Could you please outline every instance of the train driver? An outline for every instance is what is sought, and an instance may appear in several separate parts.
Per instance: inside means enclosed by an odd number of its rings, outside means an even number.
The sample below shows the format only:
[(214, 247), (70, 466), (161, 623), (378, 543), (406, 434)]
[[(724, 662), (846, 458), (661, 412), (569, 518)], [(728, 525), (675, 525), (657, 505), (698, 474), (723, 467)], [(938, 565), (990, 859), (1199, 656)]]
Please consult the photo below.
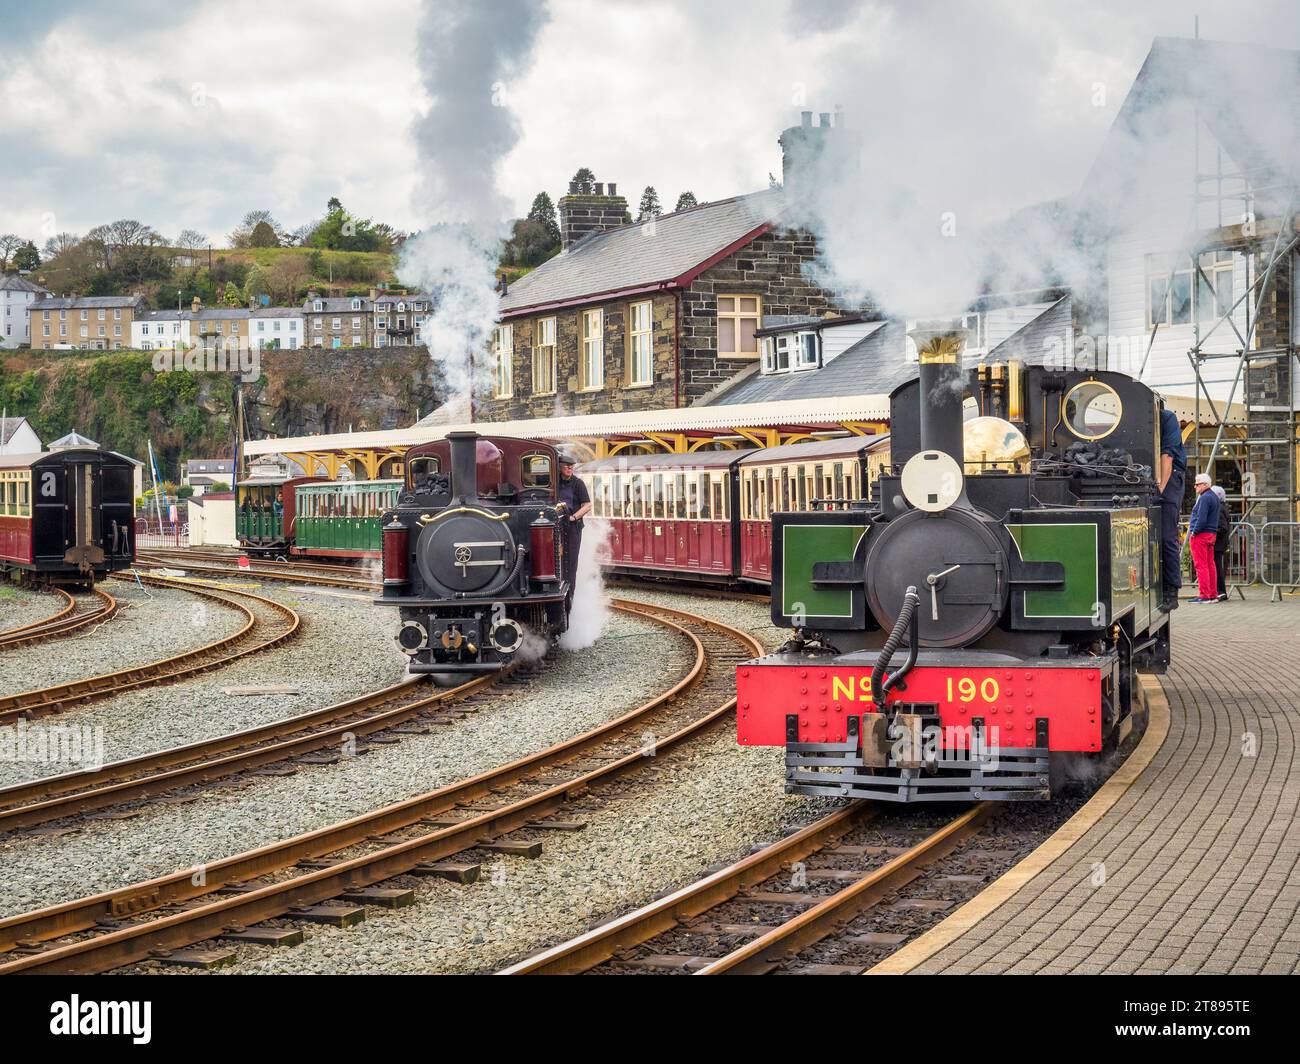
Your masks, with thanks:
[(1166, 407), (1164, 399), (1160, 398), (1159, 434), (1160, 440), (1160, 453), (1158, 459), (1158, 495), (1160, 502), (1162, 522), (1162, 556), (1163, 608), (1167, 611), (1177, 607), (1179, 590), (1182, 582), (1178, 521), (1183, 501), (1186, 457), (1179, 420), (1176, 414)]
[(575, 459), (570, 455), (562, 453), (559, 457), (560, 478), (557, 487), (558, 501), (565, 505), (562, 519), (565, 532), (564, 576), (569, 586), (566, 609), (571, 608), (581, 546), (583, 519), (592, 506), (588, 490), (584, 482), (574, 475)]

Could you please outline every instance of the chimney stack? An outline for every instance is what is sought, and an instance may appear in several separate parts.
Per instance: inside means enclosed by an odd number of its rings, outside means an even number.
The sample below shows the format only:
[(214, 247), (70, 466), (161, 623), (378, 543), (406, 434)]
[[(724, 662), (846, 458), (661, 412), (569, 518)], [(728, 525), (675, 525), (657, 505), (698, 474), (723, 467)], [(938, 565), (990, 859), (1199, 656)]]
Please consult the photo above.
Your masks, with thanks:
[(920, 443), (922, 449), (942, 451), (952, 457), (960, 468), (964, 468), (964, 441), (963, 408), (965, 385), (963, 358), (967, 330), (951, 319), (942, 319), (933, 321), (920, 321), (908, 330), (908, 336), (916, 343), (920, 374), (919, 405)]
[(813, 125), (813, 111), (802, 111), (799, 124), (783, 131), (778, 141), (783, 152), (782, 177), (787, 197), (794, 200), (811, 196), (818, 182), (831, 177), (850, 180), (861, 172), (862, 137), (859, 131), (846, 128), (841, 109), (837, 106), (833, 122), (831, 112), (819, 112), (817, 125)]
[(192, 313), (197, 314), (200, 312), (202, 305), (201, 299), (197, 295), (192, 298)]
[(577, 182), (570, 182), (570, 192), (557, 203), (559, 216), (563, 249), (566, 250), (592, 233), (601, 232), (631, 223), (631, 217), (626, 199), (616, 194), (617, 184), (592, 183), (591, 192), (581, 192)]

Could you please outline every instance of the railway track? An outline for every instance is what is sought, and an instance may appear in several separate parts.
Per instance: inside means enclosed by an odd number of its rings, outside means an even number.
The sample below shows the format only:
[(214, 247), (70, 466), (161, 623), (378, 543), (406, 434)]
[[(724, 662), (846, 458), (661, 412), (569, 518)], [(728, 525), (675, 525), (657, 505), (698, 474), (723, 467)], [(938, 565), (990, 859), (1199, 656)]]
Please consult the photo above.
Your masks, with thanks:
[(146, 800), (160, 795), (175, 796), (182, 791), (281, 762), (340, 748), (346, 741), (363, 739), (414, 721), (422, 725), (450, 723), (464, 714), (456, 708), (465, 698), (501, 678), (501, 674), (477, 677), (454, 688), (433, 688), (432, 683), (402, 683), (337, 704), (264, 725), (109, 764), (97, 770), (69, 773), (0, 788), (0, 833), (29, 829), (52, 821)]
[(978, 832), (992, 813), (992, 804), (984, 803), (951, 817), (909, 846), (871, 844), (883, 814), (861, 804), (844, 807), (740, 861), (611, 922), (504, 969), (500, 974), (644, 973), (648, 971), (702, 974), (857, 974), (874, 962), (874, 951), (900, 943), (907, 935), (847, 930), (847, 925), (923, 874), (925, 870)]
[(98, 588), (92, 589), (92, 595), (85, 598), (78, 599), (62, 588), (54, 588), (55, 592), (65, 600), (57, 612), (46, 618), (0, 632), (0, 649), (15, 647), (37, 642), (50, 637), (70, 634), (87, 626), (110, 619), (117, 611), (117, 602), (113, 596)]
[[(332, 571), (325, 573), (315, 571), (314, 567), (300, 566), (295, 563), (262, 563), (245, 570), (234, 564), (234, 556), (227, 562), (214, 563), (193, 561), (189, 559), (143, 553), (137, 559), (137, 565), (150, 568), (170, 568), (181, 569), (187, 574), (227, 579), (233, 576), (255, 576), (259, 579), (307, 585), (345, 588), (353, 590), (378, 591), (382, 585), (359, 569), (348, 571), (346, 567), (325, 567)], [(342, 574), (333, 572), (336, 568), (345, 570)]]
[[(401, 874), (438, 874), (437, 862), (478, 847), (503, 849), (536, 843), (510, 843), (504, 837), (519, 830), (544, 832), (547, 818), (573, 797), (644, 764), (650, 755), (673, 747), (732, 714), (735, 704), (733, 678), (734, 663), (759, 652), (759, 645), (750, 635), (715, 621), (678, 610), (620, 601), (617, 607), (675, 630), (695, 648), (695, 659), (686, 675), (644, 705), (582, 734), (498, 768), (357, 817), (206, 865), (201, 871), (187, 869), (130, 886), (0, 920), (0, 974), (100, 972), (225, 936), (239, 936), (252, 924), (278, 917), (327, 920), (342, 909), (331, 898), (365, 902), (373, 885)], [(646, 734), (655, 736), (653, 748), (647, 748)]]
[[(152, 586), (179, 588), (242, 613), (246, 620), (239, 630), (200, 647), (163, 659), (51, 686), (0, 696), (0, 724), (60, 713), (73, 706), (135, 688), (174, 681), (227, 663), (284, 642), (295, 634), (301, 622), (298, 614), (290, 608), (267, 598), (244, 591), (195, 585), (152, 576), (140, 576), (139, 580)], [(133, 580), (135, 576), (115, 576), (119, 579)]]
[(306, 572), (315, 572), (325, 576), (351, 577), (355, 579), (365, 579), (367, 572), (365, 565), (309, 562), (292, 557), (284, 561), (251, 556), (239, 551), (211, 551), (187, 548), (165, 549), (147, 548), (140, 551), (137, 555), (151, 561), (184, 566), (191, 564), (213, 564), (237, 567), (240, 557), (248, 559), (248, 570), (283, 569)]

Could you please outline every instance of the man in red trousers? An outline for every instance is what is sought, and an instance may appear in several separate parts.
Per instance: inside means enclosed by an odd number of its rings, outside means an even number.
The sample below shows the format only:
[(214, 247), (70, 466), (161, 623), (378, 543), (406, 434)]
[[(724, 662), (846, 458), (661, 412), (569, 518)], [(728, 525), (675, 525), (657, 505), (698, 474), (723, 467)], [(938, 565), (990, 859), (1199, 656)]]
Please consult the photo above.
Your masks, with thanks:
[(1218, 602), (1217, 579), (1214, 551), (1219, 521), (1220, 501), (1211, 489), (1212, 481), (1207, 473), (1198, 473), (1195, 479), (1195, 489), (1197, 496), (1190, 518), (1188, 534), (1192, 556), (1197, 575), (1199, 596), (1190, 601), (1194, 603)]

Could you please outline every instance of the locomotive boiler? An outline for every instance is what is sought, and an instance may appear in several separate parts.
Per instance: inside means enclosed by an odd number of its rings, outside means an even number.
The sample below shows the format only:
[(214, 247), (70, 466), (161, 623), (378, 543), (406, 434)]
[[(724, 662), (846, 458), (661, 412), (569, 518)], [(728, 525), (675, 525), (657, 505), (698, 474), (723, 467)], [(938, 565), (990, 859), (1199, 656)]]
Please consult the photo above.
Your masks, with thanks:
[(551, 445), (466, 431), (407, 451), (404, 485), (395, 507), (384, 514), (382, 529), (382, 594), (377, 604), (399, 608), (401, 623), (395, 639), (414, 673), (455, 674), (497, 671), (522, 653), (540, 653), (567, 625), (561, 518), (556, 491), (559, 455)]
[(906, 802), (1050, 797), (1052, 756), (1065, 753), (1095, 756), (1117, 745), (1132, 721), (1137, 671), (1164, 671), (1170, 652), (1168, 613), (1161, 608), (1159, 507), (1152, 502), (1158, 438), (1158, 398), (1141, 383), (1118, 373), (1004, 364), (963, 365), (961, 332), (943, 323), (915, 330), (920, 373), (891, 394), (891, 458), (871, 502), (845, 509), (773, 515), (772, 618), (794, 634), (777, 653), (738, 667), (738, 742), (786, 747), (786, 791)]

